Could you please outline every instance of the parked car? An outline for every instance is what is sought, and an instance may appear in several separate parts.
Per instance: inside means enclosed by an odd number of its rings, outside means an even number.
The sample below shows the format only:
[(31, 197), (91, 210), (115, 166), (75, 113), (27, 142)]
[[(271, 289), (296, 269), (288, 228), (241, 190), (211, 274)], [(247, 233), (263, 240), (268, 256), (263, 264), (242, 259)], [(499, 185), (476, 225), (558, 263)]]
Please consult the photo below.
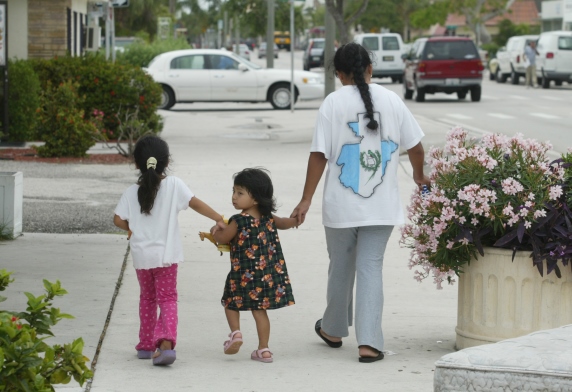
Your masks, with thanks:
[(498, 71), (498, 59), (495, 57), (488, 61), (487, 66), (489, 73), (489, 80), (495, 80), (497, 69)]
[(319, 67), (323, 67), (323, 58), (325, 43), (325, 38), (313, 38), (308, 41), (308, 45), (305, 50), (303, 56), (303, 69), (308, 71), (312, 68)]
[[(167, 52), (156, 56), (145, 70), (163, 89), (162, 100), (159, 109), (169, 109), (177, 103), (208, 102), (270, 102), (275, 109), (290, 109), (290, 69), (265, 69), (231, 52), (214, 49), (186, 49)], [(324, 75), (305, 71), (294, 71), (295, 101), (300, 100), (322, 99), (324, 95)]]
[[(251, 52), (249, 48), (246, 44), (239, 44), (239, 56), (245, 58), (246, 60), (250, 60), (250, 54)], [(233, 52), (236, 53), (236, 44), (233, 44), (232, 49)]]
[(520, 77), (525, 77), (526, 68), (524, 64), (524, 50), (528, 43), (538, 39), (538, 35), (524, 35), (510, 37), (505, 47), (501, 47), (497, 52), (497, 56), (498, 66), (495, 74), (495, 78), (498, 83), (502, 83), (506, 82), (507, 78), (511, 77), (511, 83), (515, 85), (519, 83)]
[(359, 34), (354, 37), (354, 41), (358, 43), (373, 54), (373, 68), (372, 77), (379, 78), (390, 77), (393, 82), (402, 82), (403, 79), (404, 65), (402, 58), (404, 51), (404, 45), (400, 34), (392, 33), (383, 33), (379, 34), (373, 33)]
[[(259, 59), (267, 56), (267, 43), (265, 42), (261, 42), (259, 47), (258, 50), (258, 57)], [(274, 58), (278, 58), (279, 54), (279, 49), (277, 45), (275, 43), (274, 46)]]
[(441, 92), (449, 94), (456, 93), (460, 100), (464, 99), (469, 91), (472, 101), (481, 101), (481, 86), (484, 67), (475, 44), (471, 39), (465, 37), (449, 36), (446, 37), (439, 37), (421, 38), (416, 40), (410, 53), (405, 56), (405, 69), (403, 85), (405, 99), (412, 99), (414, 95), (417, 102), (423, 102), (426, 95)]
[(541, 33), (537, 46), (538, 56), (537, 54), (536, 65), (537, 76), (543, 88), (550, 88), (550, 81), (554, 81), (556, 86), (561, 86), (563, 82), (567, 82), (568, 84), (572, 84), (572, 31), (553, 31)]

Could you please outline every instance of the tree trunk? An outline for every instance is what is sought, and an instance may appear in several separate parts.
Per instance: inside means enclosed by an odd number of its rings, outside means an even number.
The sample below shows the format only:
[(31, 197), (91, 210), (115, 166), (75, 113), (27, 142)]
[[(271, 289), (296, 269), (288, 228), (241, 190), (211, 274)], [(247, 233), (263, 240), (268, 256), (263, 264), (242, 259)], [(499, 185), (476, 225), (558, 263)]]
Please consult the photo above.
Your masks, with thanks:
[(340, 35), (340, 43), (343, 44), (350, 42), (351, 38), (349, 32), (349, 28), (355, 21), (358, 17), (364, 13), (370, 0), (362, 0), (362, 3), (359, 9), (352, 15), (350, 15), (346, 20), (344, 17), (344, 0), (326, 0), (326, 6), (328, 10), (332, 16), (335, 22)]

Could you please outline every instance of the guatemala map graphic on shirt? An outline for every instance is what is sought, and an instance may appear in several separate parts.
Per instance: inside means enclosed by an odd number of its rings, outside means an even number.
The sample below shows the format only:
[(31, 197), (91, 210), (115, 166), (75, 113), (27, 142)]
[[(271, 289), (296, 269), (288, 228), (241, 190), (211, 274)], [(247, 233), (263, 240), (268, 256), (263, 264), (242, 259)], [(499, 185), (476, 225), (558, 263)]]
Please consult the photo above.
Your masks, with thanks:
[[(390, 140), (383, 140), (381, 134), (381, 129), (374, 133), (368, 130), (367, 125), (369, 119), (364, 117), (366, 113), (358, 114), (358, 121), (347, 123), (352, 132), (353, 130), (352, 139), (343, 145), (339, 156), (336, 163), (341, 167), (341, 173), (339, 177), (341, 184), (347, 188), (351, 188), (354, 193), (366, 198), (370, 197), (374, 192), (376, 187), (382, 183), (387, 164), (390, 160), (392, 155), (398, 148), (398, 144)], [(381, 124), (380, 114), (376, 111), (373, 116), (378, 123)]]

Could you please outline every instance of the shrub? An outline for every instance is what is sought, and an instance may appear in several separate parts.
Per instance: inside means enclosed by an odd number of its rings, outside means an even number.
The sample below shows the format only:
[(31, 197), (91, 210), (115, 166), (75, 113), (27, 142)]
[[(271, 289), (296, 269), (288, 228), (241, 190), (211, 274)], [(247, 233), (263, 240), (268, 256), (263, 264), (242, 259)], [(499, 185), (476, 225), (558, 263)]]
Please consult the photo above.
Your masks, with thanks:
[(41, 92), (39, 79), (34, 70), (30, 62), (25, 60), (9, 60), (9, 80), (8, 99), (9, 127), (6, 138), (10, 141), (21, 142), (33, 140), (37, 137), (36, 132), (36, 128), (38, 120), (38, 116), (36, 112), (40, 105), (40, 92)]
[(182, 38), (177, 39), (157, 40), (150, 44), (144, 42), (138, 41), (130, 45), (125, 52), (117, 54), (117, 61), (139, 67), (147, 67), (152, 59), (158, 55), (165, 52), (182, 49), (190, 49), (190, 46), (186, 40)]
[(88, 149), (94, 145), (98, 132), (96, 124), (85, 117), (82, 109), (84, 98), (77, 93), (78, 84), (71, 81), (62, 82), (59, 86), (53, 86), (49, 81), (42, 97), (43, 105), (39, 110), (40, 118), (39, 136), (46, 144), (36, 148), (39, 155), (45, 157), (61, 157), (65, 156), (82, 157), (86, 155)]
[(112, 63), (98, 54), (79, 57), (66, 56), (47, 60), (34, 60), (34, 68), (38, 74), (43, 88), (50, 82), (54, 85), (58, 85), (70, 79), (78, 83), (78, 94), (85, 98), (80, 107), (89, 119), (96, 110), (104, 113), (103, 126), (111, 139), (119, 127), (118, 118), (122, 118), (125, 114), (138, 110), (140, 119), (151, 132), (159, 133), (163, 125), (159, 116), (156, 111), (161, 99), (161, 87), (148, 75), (141, 69), (128, 64)]
[[(0, 310), (0, 378), (2, 382), (0, 390), (6, 392), (28, 391), (47, 392), (53, 392), (53, 384), (66, 384), (70, 382), (72, 377), (81, 385), (94, 375), (87, 367), (86, 362), (90, 360), (83, 355), (83, 339), (79, 338), (68, 344), (51, 346), (45, 343), (45, 339), (53, 335), (50, 328), (65, 318), (73, 318), (71, 315), (60, 313), (60, 309), (52, 307), (52, 302), (55, 297), (67, 294), (58, 281), (54, 283), (44, 280), (46, 294), (36, 297), (30, 293), (25, 293), (28, 299), (26, 312), (13, 312)], [(10, 273), (5, 270), (0, 270), (0, 291), (4, 291), (13, 280)], [(0, 296), (0, 302), (5, 301), (5, 297)]]

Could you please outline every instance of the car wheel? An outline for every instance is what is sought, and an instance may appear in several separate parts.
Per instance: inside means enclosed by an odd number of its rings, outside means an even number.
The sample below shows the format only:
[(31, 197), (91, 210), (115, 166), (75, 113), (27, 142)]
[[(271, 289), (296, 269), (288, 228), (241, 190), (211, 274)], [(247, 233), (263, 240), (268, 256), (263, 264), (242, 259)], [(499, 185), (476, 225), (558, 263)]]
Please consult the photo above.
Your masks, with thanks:
[(425, 90), (426, 89), (417, 87), (416, 92), (415, 101), (418, 102), (424, 102), (425, 100)]
[(513, 69), (511, 72), (511, 84), (515, 85), (519, 84), (519, 76)]
[(495, 78), (497, 83), (505, 83), (507, 79), (507, 75), (501, 73), (500, 68), (497, 68), (497, 70), (495, 74)]
[(471, 101), (475, 102), (479, 102), (481, 99), (481, 86), (475, 86), (470, 89), (471, 94)]
[(162, 85), (162, 90), (161, 101), (159, 105), (158, 104), (158, 109), (168, 110), (175, 105), (175, 98), (173, 90), (169, 87), (164, 85)]
[(408, 90), (407, 83), (405, 82), (403, 82), (403, 91), (404, 99), (408, 100), (412, 99), (414, 91), (409, 89)]
[(305, 64), (304, 63), (303, 68), (305, 71), (309, 71), (310, 69), (311, 68), (307, 65)]
[(562, 86), (563, 82), (561, 80), (557, 80), (556, 82), (555, 80), (555, 85), (558, 86)]
[(403, 76), (399, 76), (397, 79), (398, 84), (399, 83), (403, 83)]
[(550, 88), (550, 81), (547, 77), (543, 77), (542, 80), (542, 87), (543, 89), (547, 89)]
[[(284, 110), (286, 109), (290, 109), (290, 85), (285, 83), (280, 83), (275, 85), (269, 90), (269, 94), (268, 98), (274, 109)], [(296, 93), (295, 100), (296, 102), (298, 97)]]
[(490, 72), (489, 70), (489, 80), (495, 80), (496, 73)]
[(464, 100), (466, 98), (467, 92), (466, 90), (461, 90), (463, 91), (458, 91), (457, 94), (459, 100)]

